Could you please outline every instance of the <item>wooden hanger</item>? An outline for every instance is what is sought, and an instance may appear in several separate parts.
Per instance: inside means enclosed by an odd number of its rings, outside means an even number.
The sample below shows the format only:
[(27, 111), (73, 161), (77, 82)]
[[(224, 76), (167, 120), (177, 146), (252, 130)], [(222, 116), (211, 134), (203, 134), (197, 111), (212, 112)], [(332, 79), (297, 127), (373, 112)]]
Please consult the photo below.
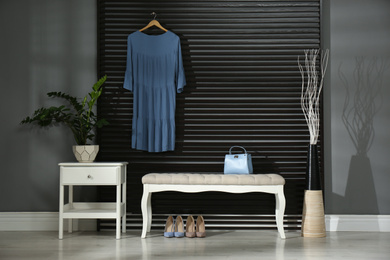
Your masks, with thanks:
[(153, 26), (155, 26), (166, 32), (167, 31), (169, 31), (162, 26), (161, 25), (156, 19), (157, 14), (154, 12), (153, 12), (150, 14), (155, 16), (154, 17), (152, 21), (150, 21), (148, 25), (143, 28), (139, 30), (141, 32)]

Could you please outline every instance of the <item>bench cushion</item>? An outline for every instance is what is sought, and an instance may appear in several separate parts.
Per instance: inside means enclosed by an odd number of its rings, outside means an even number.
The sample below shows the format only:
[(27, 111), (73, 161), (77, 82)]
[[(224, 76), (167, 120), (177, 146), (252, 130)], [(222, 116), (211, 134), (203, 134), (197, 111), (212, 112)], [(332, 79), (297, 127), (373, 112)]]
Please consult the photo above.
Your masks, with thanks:
[(261, 174), (239, 175), (210, 174), (202, 174), (180, 173), (150, 173), (143, 176), (142, 181), (143, 184), (169, 184), (192, 185), (284, 185), (285, 181), (283, 177), (277, 174)]

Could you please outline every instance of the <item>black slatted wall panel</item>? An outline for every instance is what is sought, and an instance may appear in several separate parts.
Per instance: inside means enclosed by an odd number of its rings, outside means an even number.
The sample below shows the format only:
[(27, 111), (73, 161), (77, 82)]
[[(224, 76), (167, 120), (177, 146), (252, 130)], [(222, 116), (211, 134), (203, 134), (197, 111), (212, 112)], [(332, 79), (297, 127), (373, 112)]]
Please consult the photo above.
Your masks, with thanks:
[[(291, 224), (298, 222), (302, 209), (307, 145), (309, 141), (308, 131), (300, 106), (301, 79), (297, 65), (297, 56), (303, 54), (303, 49), (320, 48), (320, 0), (284, 1), (231, 1), (227, 0), (205, 1), (98, 1), (98, 68), (99, 76), (107, 74), (108, 78), (103, 95), (98, 105), (99, 115), (110, 120), (110, 125), (99, 131), (99, 161), (128, 161), (128, 211), (139, 217), (142, 191), (141, 177), (148, 172), (199, 172), (208, 173), (223, 172), (224, 156), (231, 145), (242, 145), (252, 154), (254, 171), (258, 173), (279, 173), (287, 179), (285, 190), (287, 201), (286, 215), (298, 216), (290, 220)], [(176, 124), (176, 151), (163, 153), (150, 153), (132, 150), (131, 143), (132, 94), (122, 88), (126, 63), (126, 41), (129, 34), (145, 26), (150, 20), (152, 11), (157, 13), (159, 22), (180, 37), (187, 84), (183, 93), (177, 95)], [(215, 193), (185, 194), (172, 192), (154, 194), (153, 201), (153, 212), (157, 214), (223, 214), (251, 215), (273, 221), (274, 203), (273, 195), (261, 194), (237, 194)], [(103, 187), (100, 191), (101, 199), (111, 199), (114, 191)], [(146, 33), (154, 34), (153, 30)]]

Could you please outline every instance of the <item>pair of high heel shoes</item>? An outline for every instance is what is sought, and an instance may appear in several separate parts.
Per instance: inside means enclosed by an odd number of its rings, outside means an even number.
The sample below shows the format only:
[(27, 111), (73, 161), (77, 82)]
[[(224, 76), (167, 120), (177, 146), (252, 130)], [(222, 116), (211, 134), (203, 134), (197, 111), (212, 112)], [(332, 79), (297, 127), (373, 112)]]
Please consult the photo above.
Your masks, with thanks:
[(169, 216), (166, 222), (164, 233), (164, 237), (183, 237), (185, 236), (190, 238), (197, 237), (206, 237), (204, 217), (200, 216), (197, 217), (196, 224), (192, 215), (187, 216), (185, 232), (184, 229), (184, 225), (182, 217), (180, 216), (177, 217), (176, 220), (171, 216)]

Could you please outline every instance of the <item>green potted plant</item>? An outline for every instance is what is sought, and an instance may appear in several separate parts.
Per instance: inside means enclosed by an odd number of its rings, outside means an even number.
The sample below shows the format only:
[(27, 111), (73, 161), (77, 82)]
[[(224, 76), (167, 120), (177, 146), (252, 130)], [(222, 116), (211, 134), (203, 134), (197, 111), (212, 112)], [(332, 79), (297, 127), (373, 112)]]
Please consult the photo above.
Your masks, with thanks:
[(46, 95), (51, 98), (60, 98), (67, 101), (67, 105), (45, 107), (40, 108), (35, 111), (31, 117), (27, 117), (22, 120), (20, 124), (33, 124), (42, 127), (48, 127), (60, 125), (66, 125), (72, 132), (76, 143), (73, 147), (73, 151), (76, 157), (79, 162), (93, 162), (99, 149), (99, 145), (88, 145), (87, 142), (92, 141), (95, 136), (94, 132), (96, 128), (100, 128), (109, 123), (104, 118), (98, 119), (96, 114), (93, 112), (93, 108), (96, 102), (102, 93), (102, 86), (108, 76), (104, 76), (97, 81), (92, 87), (92, 91), (87, 94), (80, 103), (77, 98), (61, 92), (50, 92)]

